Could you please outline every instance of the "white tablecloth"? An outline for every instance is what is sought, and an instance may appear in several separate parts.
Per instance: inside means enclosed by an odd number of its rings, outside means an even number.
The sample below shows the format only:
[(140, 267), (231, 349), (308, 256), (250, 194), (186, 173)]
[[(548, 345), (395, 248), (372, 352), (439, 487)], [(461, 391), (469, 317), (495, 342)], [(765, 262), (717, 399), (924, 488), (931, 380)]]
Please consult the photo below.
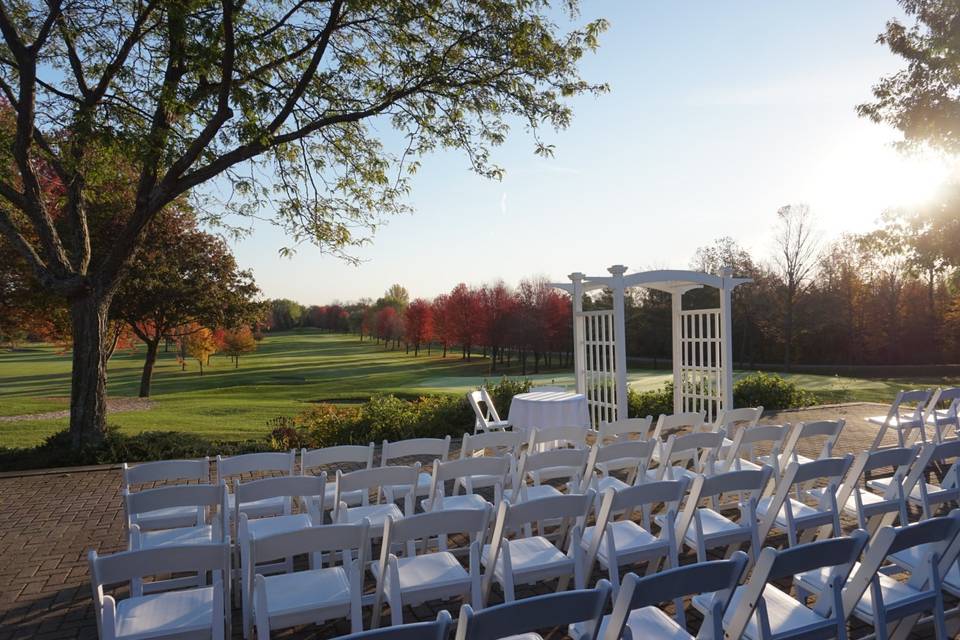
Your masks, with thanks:
[(589, 428), (589, 418), (586, 397), (582, 394), (567, 392), (540, 392), (537, 391), (515, 395), (510, 404), (509, 419), (515, 431), (528, 434), (531, 429), (538, 428), (569, 426), (582, 426), (585, 430)]

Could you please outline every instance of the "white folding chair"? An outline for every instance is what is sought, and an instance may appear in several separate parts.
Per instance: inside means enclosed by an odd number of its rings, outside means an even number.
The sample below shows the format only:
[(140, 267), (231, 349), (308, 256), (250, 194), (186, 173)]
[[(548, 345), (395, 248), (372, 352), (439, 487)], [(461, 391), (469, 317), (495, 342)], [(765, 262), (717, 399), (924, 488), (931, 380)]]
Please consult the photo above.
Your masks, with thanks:
[[(854, 460), (837, 492), (837, 502), (844, 514), (857, 519), (858, 527), (871, 534), (878, 528), (881, 517), (889, 513), (897, 515), (902, 526), (909, 523), (906, 498), (903, 483), (920, 450), (918, 445), (911, 448), (897, 448), (861, 453)], [(876, 469), (893, 468), (893, 475), (884, 479), (883, 485), (873, 485), (867, 479)], [(824, 491), (823, 487), (809, 489), (807, 493), (815, 497)], [(831, 534), (825, 529), (820, 537), (827, 537)], [(880, 492), (875, 491), (880, 486)]]
[(450, 612), (441, 609), (435, 621), (403, 624), (380, 629), (374, 629), (341, 637), (339, 640), (448, 640), (449, 631), (452, 623)]
[(531, 453), (538, 453), (557, 448), (565, 448), (584, 449), (589, 448), (585, 440), (589, 429), (579, 426), (557, 426), (531, 429), (528, 438), (526, 452)]
[[(412, 466), (378, 467), (346, 473), (338, 471), (336, 481), (335, 504), (331, 517), (332, 521), (338, 523), (354, 523), (366, 519), (370, 522), (370, 538), (381, 538), (385, 523), (388, 518), (400, 519), (405, 515), (412, 515), (415, 509), (413, 488), (420, 474), (420, 464), (416, 463)], [(404, 508), (402, 512), (393, 501), (379, 502), (383, 487), (392, 485), (407, 487), (407, 492), (402, 496)], [(352, 508), (338, 498), (342, 495), (360, 490), (366, 499), (358, 506)], [(373, 490), (379, 501), (374, 504), (369, 504), (369, 494)]]
[(486, 389), (481, 387), (481, 389), (467, 393), (468, 400), (474, 412), (475, 418), (475, 426), (474, 433), (477, 434), (481, 432), (510, 429), (511, 425), (508, 420), (502, 420), (499, 416), (495, 407)]
[[(641, 578), (634, 574), (628, 574), (614, 603), (612, 614), (603, 618), (600, 639), (605, 640), (619, 640), (626, 638), (657, 640), (692, 640), (696, 638), (723, 638), (722, 620), (734, 591), (748, 564), (747, 555), (738, 551), (730, 559), (698, 563), (675, 568)], [(706, 594), (709, 606), (697, 636), (691, 635), (687, 629), (682, 599), (687, 595)], [(673, 619), (657, 605), (672, 600), (681, 603)]]
[(648, 480), (676, 479), (680, 477), (687, 477), (691, 479), (697, 475), (713, 475), (716, 471), (718, 454), (725, 438), (724, 432), (703, 432), (669, 436), (666, 443), (661, 443), (658, 448), (660, 452), (658, 457), (655, 449), (653, 457), (658, 459), (658, 466), (645, 472)]
[(664, 441), (671, 435), (682, 435), (682, 433), (698, 433), (704, 431), (704, 422), (705, 413), (702, 411), (698, 412), (687, 412), (669, 415), (661, 414), (658, 418), (652, 436), (649, 438), (656, 441)]
[[(530, 584), (558, 578), (558, 591), (564, 590), (573, 575), (575, 588), (583, 588), (585, 580), (583, 573), (584, 551), (580, 542), (584, 521), (593, 503), (594, 493), (589, 491), (584, 494), (560, 495), (512, 504), (506, 500), (500, 503), (490, 545), (484, 545), (481, 559), (485, 570), (483, 586), (483, 603), (487, 602), (494, 581), (500, 585), (506, 601), (515, 600), (515, 584)], [(538, 527), (537, 535), (530, 535), (530, 524), (546, 521), (559, 522), (553, 535), (555, 542), (548, 539), (543, 527)]]
[[(393, 442), (383, 441), (381, 453), (381, 467), (396, 466), (391, 464), (392, 461), (407, 458), (424, 458), (431, 462), (438, 459), (442, 461), (448, 460), (451, 439), (449, 435), (444, 438), (417, 438)], [(415, 486), (414, 497), (426, 496), (429, 492), (432, 482), (431, 474), (420, 471)], [(392, 502), (409, 491), (410, 487), (406, 485), (383, 485), (382, 491), (387, 501)]]
[[(124, 462), (122, 469), (122, 495), (134, 493), (134, 486), (161, 484), (161, 486), (182, 481), (205, 483), (210, 483), (210, 471), (209, 458), (204, 457), (199, 459), (154, 461), (133, 465)], [(142, 512), (133, 517), (126, 513), (128, 526), (136, 523), (141, 530), (177, 528), (203, 524), (203, 509), (184, 505), (177, 507), (171, 507), (152, 512)]]
[[(125, 495), (126, 510), (130, 519), (140, 514), (163, 511), (172, 512), (179, 507), (200, 508), (205, 514), (201, 524), (165, 529), (149, 529), (142, 532), (139, 524), (129, 524), (128, 550), (136, 550), (202, 544), (230, 544), (229, 511), (227, 507), (227, 491), (224, 485), (192, 485), (166, 486)], [(156, 580), (141, 586), (144, 593), (173, 588), (177, 586), (198, 586), (204, 583), (205, 575), (180, 577), (162, 581)]]
[[(300, 471), (301, 475), (315, 475), (319, 471), (326, 473), (327, 478), (334, 478), (337, 470), (347, 472), (358, 469), (372, 469), (375, 449), (375, 445), (371, 442), (368, 446), (356, 445), (345, 445), (309, 450), (305, 448), (301, 450), (301, 460)], [(326, 508), (332, 508), (335, 503), (335, 480), (330, 480), (327, 484), (324, 497), (324, 504)], [(357, 506), (363, 502), (362, 490), (342, 495), (340, 499), (349, 506)]]
[[(391, 625), (403, 624), (403, 606), (415, 606), (431, 600), (461, 598), (471, 603), (476, 610), (482, 608), (481, 560), (480, 556), (492, 509), (488, 506), (482, 509), (453, 509), (410, 516), (399, 520), (387, 520), (379, 563), (372, 564), (371, 570), (377, 582), (372, 614), (371, 628), (379, 627), (383, 599), (390, 607)], [(453, 553), (448, 550), (447, 539), (451, 534), (467, 534), (469, 541), (469, 570), (465, 570)], [(436, 537), (436, 549), (431, 550), (429, 541)]]
[[(598, 440), (591, 449), (583, 479), (581, 489), (593, 488), (600, 494), (608, 488), (623, 489), (638, 482), (648, 481), (646, 474), (657, 442), (651, 440), (620, 440), (603, 446)], [(626, 482), (610, 473), (627, 470)]]
[[(256, 565), (251, 553), (254, 540), (269, 536), (300, 531), (323, 523), (326, 477), (323, 473), (319, 476), (290, 476), (266, 478), (245, 483), (234, 480), (234, 494), (236, 498), (234, 516), (238, 524), (237, 544), (239, 552), (239, 579), (245, 638), (249, 634), (253, 593), (253, 574), (289, 573), (293, 570), (293, 554), (267, 557), (263, 560), (283, 559), (276, 562)], [(288, 506), (295, 501), (301, 506), (301, 512), (294, 514), (289, 506), (282, 514), (254, 518), (241, 510), (243, 504), (261, 503), (281, 497)]]
[[(777, 468), (783, 470), (792, 462), (803, 464), (816, 459), (828, 458), (833, 456), (833, 450), (846, 423), (843, 419), (800, 423), (795, 425), (786, 439), (779, 457)], [(811, 458), (800, 453), (801, 443), (808, 452), (819, 447), (819, 451)], [(771, 456), (763, 456), (759, 458), (763, 463), (773, 466)]]
[[(840, 514), (836, 499), (837, 489), (853, 460), (853, 456), (849, 454), (842, 458), (827, 458), (805, 463), (792, 462), (778, 483), (774, 494), (761, 498), (757, 506), (757, 516), (760, 523), (758, 538), (762, 542), (774, 527), (787, 533), (789, 546), (794, 546), (800, 541), (805, 542), (818, 533), (814, 529), (830, 525), (834, 536), (841, 535)], [(826, 485), (826, 489), (811, 496), (803, 487), (812, 483)], [(796, 490), (796, 497), (790, 497), (790, 490)], [(811, 506), (807, 501), (816, 503)]]
[[(755, 560), (762, 540), (759, 536), (757, 520), (757, 505), (771, 477), (772, 469), (766, 465), (757, 470), (732, 471), (712, 476), (697, 476), (693, 481), (683, 510), (676, 518), (676, 530), (679, 540), (697, 553), (698, 562), (705, 562), (707, 550), (719, 547), (727, 547), (726, 557), (730, 557), (737, 547), (745, 543), (749, 545), (751, 559)], [(736, 492), (738, 496), (736, 504), (740, 517), (735, 521), (724, 515), (719, 507), (722, 495)], [(700, 506), (704, 500), (710, 500), (712, 506)], [(667, 522), (666, 516), (658, 516), (658, 522)]]
[(455, 640), (497, 640), (511, 638), (515, 640), (544, 640), (536, 631), (566, 626), (577, 631), (576, 640), (597, 640), (601, 620), (610, 592), (610, 583), (600, 579), (594, 589), (583, 589), (559, 593), (536, 596), (519, 601), (512, 601), (479, 611), (468, 605), (461, 607)]
[[(844, 608), (847, 613), (874, 627), (876, 639), (887, 640), (893, 627), (903, 637), (917, 622), (918, 614), (926, 611), (931, 613), (938, 640), (947, 640), (941, 578), (938, 569), (942, 559), (948, 566), (957, 559), (943, 556), (952, 547), (955, 553), (960, 547), (952, 545), (960, 528), (960, 509), (945, 517), (935, 518), (897, 528), (883, 526), (872, 540), (861, 562), (853, 564), (852, 574), (843, 591)], [(911, 568), (909, 580), (903, 581), (884, 574), (887, 556), (915, 548), (922, 552), (919, 565)], [(793, 582), (800, 595), (808, 594), (819, 597), (826, 587), (829, 573), (821, 569), (796, 575)], [(897, 573), (901, 573), (903, 568), (895, 567)]]
[[(761, 553), (748, 582), (736, 588), (723, 618), (725, 638), (743, 638), (747, 640), (795, 640), (811, 638), (846, 638), (846, 621), (848, 616), (844, 609), (841, 591), (868, 539), (867, 533), (857, 530), (847, 537), (818, 541), (780, 551), (767, 547)], [(812, 608), (775, 586), (774, 581), (792, 577), (796, 574), (828, 567), (826, 587)], [(694, 597), (694, 603), (700, 611), (707, 609), (710, 603), (702, 595)]]
[[(514, 502), (520, 502), (545, 497), (561, 495), (560, 491), (552, 485), (542, 483), (548, 479), (565, 484), (568, 494), (579, 491), (589, 451), (585, 449), (556, 449), (538, 453), (523, 453), (511, 483), (512, 488), (503, 490), (503, 497)], [(526, 480), (529, 475), (534, 485), (528, 486)]]
[[(127, 638), (210, 638), (220, 640), (230, 637), (230, 553), (228, 544), (200, 544), (120, 552), (106, 556), (99, 556), (94, 549), (89, 551), (88, 558), (94, 604), (100, 638), (107, 640)], [(212, 584), (145, 595), (140, 587), (144, 578), (172, 573), (189, 572), (204, 574), (212, 572)], [(105, 587), (129, 582), (129, 597), (117, 601), (114, 596), (105, 593)]]
[(949, 388), (938, 388), (929, 401), (924, 411), (924, 423), (934, 429), (934, 442), (939, 443), (945, 440), (944, 433), (948, 428), (952, 428), (953, 432), (950, 437), (955, 438), (960, 436), (960, 393), (960, 387), (953, 387)]
[(601, 422), (598, 427), (597, 432), (597, 442), (605, 445), (617, 441), (627, 439), (635, 439), (646, 440), (650, 434), (650, 429), (652, 422), (652, 416), (649, 415), (644, 418), (623, 418), (615, 420), (612, 422)]
[[(363, 574), (366, 563), (365, 551), (368, 545), (368, 522), (363, 521), (353, 524), (332, 524), (253, 538), (250, 543), (250, 558), (246, 579), (254, 581), (252, 622), (256, 625), (257, 640), (269, 638), (272, 631), (310, 623), (320, 624), (332, 619), (345, 618), (350, 620), (352, 632), (362, 631), (362, 600)], [(266, 576), (258, 572), (254, 575), (251, 568), (260, 561), (286, 555), (309, 554), (309, 569), (276, 575)], [(251, 616), (244, 610), (244, 637), (249, 639)], [(329, 559), (328, 566), (323, 566), (323, 558)], [(338, 566), (335, 559), (339, 556), (341, 560)]]
[(933, 393), (928, 389), (921, 390), (899, 391), (896, 396), (887, 414), (883, 416), (873, 416), (866, 419), (868, 423), (879, 427), (877, 434), (869, 450), (875, 450), (881, 447), (882, 442), (887, 430), (892, 428), (897, 431), (898, 447), (913, 445), (913, 441), (904, 434), (915, 429), (919, 431), (922, 441), (926, 443), (926, 435), (924, 425), (924, 410)]
[[(429, 495), (420, 502), (424, 511), (438, 511), (452, 509), (493, 509), (499, 504), (503, 494), (503, 486), (510, 472), (512, 458), (508, 456), (496, 457), (462, 458), (447, 462), (435, 461), (433, 467), (432, 482)], [(494, 499), (492, 504), (475, 491), (474, 478), (478, 478), (483, 485), (488, 486), (491, 478), (493, 479)], [(452, 482), (452, 495), (447, 496), (445, 486), (447, 482)], [(461, 495), (457, 492), (459, 486), (463, 486), (465, 493)]]
[[(772, 468), (772, 476), (776, 479), (781, 476), (779, 464), (781, 451), (785, 440), (790, 432), (790, 427), (786, 425), (761, 425), (748, 428), (741, 428), (735, 435), (719, 467), (722, 471), (745, 470), (758, 470), (765, 464)], [(765, 453), (758, 452), (758, 448), (764, 449)], [(767, 462), (759, 460), (762, 455)]]
[[(244, 454), (230, 457), (216, 456), (217, 478), (229, 487), (235, 486), (235, 482), (243, 475), (252, 474), (277, 474), (293, 476), (295, 472), (296, 453), (294, 449), (287, 452), (271, 452)], [(236, 495), (232, 493), (228, 496), (230, 513), (245, 513), (252, 518), (280, 515), (290, 511), (290, 503), (289, 498), (278, 496), (250, 502), (240, 502), (237, 510)]]
[[(678, 545), (675, 528), (676, 516), (689, 481), (685, 478), (677, 481), (658, 481), (630, 487), (617, 491), (611, 488), (603, 492), (594, 527), (589, 525), (584, 530), (581, 543), (585, 550), (583, 575), (590, 576), (596, 560), (607, 571), (615, 594), (620, 584), (619, 566), (647, 563), (646, 570), (647, 575), (658, 571), (662, 560), (667, 568), (679, 566)], [(667, 514), (657, 536), (653, 534), (651, 515), (653, 507), (662, 503), (666, 504)], [(641, 520), (638, 524), (633, 517), (635, 510), (640, 510)]]

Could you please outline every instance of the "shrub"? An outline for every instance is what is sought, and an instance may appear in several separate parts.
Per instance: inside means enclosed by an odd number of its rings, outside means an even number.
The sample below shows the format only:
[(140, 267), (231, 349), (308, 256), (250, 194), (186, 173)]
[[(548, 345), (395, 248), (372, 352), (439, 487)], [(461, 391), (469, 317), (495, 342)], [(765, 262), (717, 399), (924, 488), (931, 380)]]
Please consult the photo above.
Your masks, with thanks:
[(791, 382), (776, 374), (759, 372), (745, 376), (735, 382), (733, 392), (734, 407), (748, 407), (761, 406), (769, 410), (775, 410), (805, 407), (815, 403), (815, 397), (810, 393), (798, 387), (795, 383)]
[(68, 429), (58, 432), (46, 438), (43, 444), (36, 447), (0, 449), (0, 468), (7, 470), (19, 470), (52, 467), (115, 464), (123, 462), (139, 462), (164, 459), (191, 458), (220, 455), (234, 455), (250, 452), (271, 450), (271, 445), (264, 440), (228, 441), (209, 440), (201, 436), (183, 432), (151, 431), (131, 435), (122, 433), (114, 426), (108, 426), (103, 440), (98, 445), (87, 445), (78, 450), (72, 448)]
[(660, 389), (638, 392), (629, 387), (628, 392), (628, 416), (632, 418), (642, 418), (650, 415), (655, 419), (661, 414), (672, 414), (674, 401), (674, 386), (672, 381), (667, 383)]

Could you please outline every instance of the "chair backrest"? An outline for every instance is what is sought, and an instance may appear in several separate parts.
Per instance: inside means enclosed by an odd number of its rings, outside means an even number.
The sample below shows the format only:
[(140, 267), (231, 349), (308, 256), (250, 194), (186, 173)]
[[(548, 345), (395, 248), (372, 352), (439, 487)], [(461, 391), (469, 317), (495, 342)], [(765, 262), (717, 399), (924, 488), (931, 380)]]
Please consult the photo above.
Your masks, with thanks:
[(531, 430), (528, 441), (528, 451), (535, 451), (537, 446), (542, 443), (558, 441), (564, 446), (569, 446), (576, 448), (583, 449), (587, 447), (586, 442), (587, 429), (579, 426), (557, 426), (553, 427), (536, 428)]
[[(417, 514), (398, 519), (388, 519), (385, 525), (384, 540), (381, 546), (381, 562), (385, 568), (388, 555), (399, 547), (404, 548), (407, 556), (416, 555), (416, 541), (454, 534), (466, 534), (471, 542), (481, 543), (485, 538), (493, 508), (487, 509), (453, 509)], [(444, 543), (440, 548), (446, 548)]]
[(516, 636), (542, 629), (584, 622), (588, 623), (583, 639), (595, 640), (599, 631), (600, 622), (612, 588), (607, 580), (600, 580), (594, 589), (577, 590), (536, 596), (486, 608), (475, 612), (469, 604), (462, 605), (457, 629), (456, 640), (496, 640), (510, 636)]
[(325, 507), (324, 503), (326, 483), (326, 473), (322, 472), (319, 476), (303, 476), (299, 475), (265, 478), (244, 483), (234, 479), (235, 510), (234, 517), (238, 523), (243, 503), (279, 497), (300, 498), (306, 506), (310, 515), (317, 524), (322, 523), (322, 515)]
[(783, 445), (781, 459), (781, 466), (785, 467), (791, 461), (796, 461), (799, 451), (800, 442), (814, 438), (824, 438), (823, 443), (819, 452), (809, 457), (820, 458), (825, 458), (833, 456), (833, 448), (840, 436), (846, 420), (840, 419), (798, 423), (793, 429)]
[(336, 522), (341, 516), (340, 507), (342, 495), (347, 492), (360, 490), (375, 491), (379, 499), (382, 486), (408, 486), (408, 492), (403, 498), (412, 510), (412, 502), (420, 471), (420, 463), (416, 462), (413, 466), (400, 466), (378, 467), (345, 473), (337, 470), (332, 518)]
[(305, 448), (301, 450), (301, 475), (308, 475), (308, 471), (320, 467), (335, 467), (328, 471), (328, 476), (340, 465), (346, 464), (359, 465), (363, 468), (372, 469), (375, 446), (371, 441), (368, 446), (358, 445), (345, 445), (309, 450)]
[(763, 409), (762, 405), (757, 407), (748, 407), (732, 409), (725, 409), (721, 411), (713, 425), (713, 430), (720, 429), (724, 429), (728, 434), (732, 435), (737, 428), (752, 428), (757, 426), (759, 420), (762, 415)]
[(497, 456), (506, 454), (518, 456), (524, 439), (524, 434), (520, 432), (508, 431), (492, 431), (473, 434), (464, 433), (461, 448), (461, 458), (485, 456), (486, 450), (491, 450)]
[(488, 418), (488, 411), (481, 408), (480, 403), (483, 402), (483, 395), (479, 390), (467, 392), (467, 399), (474, 413), (475, 419), (475, 431), (488, 428), (489, 419)]
[(444, 438), (417, 438), (397, 441), (393, 442), (383, 441), (381, 455), (381, 467), (389, 466), (390, 461), (401, 458), (416, 457), (424, 457), (431, 460), (438, 459), (444, 461), (448, 460), (451, 439), (449, 435)]
[(733, 438), (733, 443), (728, 449), (727, 454), (722, 464), (722, 468), (729, 470), (739, 470), (742, 460), (756, 461), (755, 448), (757, 444), (763, 443), (769, 446), (769, 458), (774, 468), (775, 477), (779, 476), (779, 466), (778, 462), (784, 441), (790, 433), (790, 425), (759, 425), (751, 427), (738, 429)]
[(627, 482), (631, 485), (635, 479), (643, 480), (653, 454), (658, 443), (653, 440), (620, 440), (604, 446), (599, 440), (591, 448), (582, 482), (582, 490), (587, 488), (595, 481), (594, 474), (597, 465), (619, 461), (627, 461), (632, 467)]
[[(727, 607), (734, 591), (748, 564), (748, 556), (741, 551), (737, 551), (727, 560), (710, 561), (673, 568), (641, 578), (631, 572), (624, 578), (602, 640), (620, 640), (632, 611), (692, 595), (713, 592), (710, 610), (703, 623), (705, 629), (713, 628), (712, 638), (723, 638), (723, 614)], [(686, 623), (683, 608), (678, 606), (675, 614), (678, 624), (685, 629)], [(703, 633), (699, 637), (710, 637)]]
[(673, 433), (681, 430), (685, 430), (692, 433), (698, 432), (703, 430), (705, 412), (687, 412), (669, 415), (661, 414), (658, 419), (651, 439), (658, 440), (662, 440)]
[[(433, 504), (435, 500), (441, 500), (445, 494), (444, 483), (449, 481), (480, 476), (487, 478), (492, 478), (494, 489), (494, 504), (498, 504), (502, 496), (502, 490), (511, 469), (512, 456), (493, 456), (460, 458), (446, 462), (436, 461), (433, 466), (432, 480), (428, 499), (431, 507), (440, 508), (440, 502)], [(464, 483), (465, 488), (469, 491), (470, 483)]]
[(640, 439), (647, 439), (652, 422), (652, 416), (649, 415), (643, 418), (624, 418), (615, 420), (612, 422), (600, 422), (598, 429), (598, 441), (605, 443), (612, 440), (635, 436)]
[(211, 544), (181, 545), (120, 552), (105, 556), (99, 556), (95, 550), (89, 550), (88, 555), (90, 575), (95, 599), (102, 600), (104, 587), (127, 582), (131, 583), (131, 596), (142, 595), (140, 578), (178, 573), (211, 571), (220, 572), (222, 578), (230, 568), (230, 549), (228, 544)]
[(526, 473), (549, 469), (554, 477), (567, 477), (571, 490), (577, 490), (581, 482), (586, 464), (590, 451), (586, 449), (555, 449), (539, 453), (532, 453), (526, 452), (522, 454), (512, 484), (515, 491), (519, 490), (521, 494), (521, 500), (526, 500)]
[[(345, 565), (356, 559), (358, 567), (365, 566), (370, 524), (366, 518), (357, 523), (349, 524), (327, 524), (268, 535), (250, 537), (250, 543), (252, 556), (248, 566), (252, 573), (257, 562), (301, 554), (314, 553), (339, 552)], [(244, 513), (242, 523), (247, 521)], [(331, 557), (331, 563), (335, 560)]]
[(841, 635), (846, 618), (842, 601), (842, 589), (856, 560), (866, 545), (869, 537), (863, 530), (856, 530), (848, 536), (802, 544), (779, 551), (769, 547), (763, 549), (733, 613), (728, 619), (725, 628), (726, 637), (740, 638), (754, 614), (758, 616), (759, 638), (772, 638), (763, 592), (770, 582), (815, 569), (830, 568), (826, 589), (817, 599), (814, 611), (819, 616), (818, 620), (793, 630), (796, 635), (783, 633), (782, 637), (829, 637), (825, 635), (817, 635), (817, 631), (837, 630)]
[(124, 490), (123, 495), (128, 527), (135, 527), (136, 515), (162, 509), (185, 506), (206, 508), (211, 515), (215, 511), (220, 517), (219, 525), (224, 533), (228, 532), (230, 515), (227, 505), (227, 490), (224, 484), (214, 485), (206, 484), (165, 486), (132, 493)]
[(901, 415), (906, 415), (910, 420), (919, 422), (925, 419), (930, 402), (936, 393), (929, 389), (917, 389), (913, 390), (902, 390), (897, 393), (888, 411), (886, 425), (896, 424)]
[(692, 462), (694, 473), (710, 473), (714, 470), (717, 457), (725, 437), (725, 433), (721, 430), (716, 432), (702, 432), (683, 435), (671, 435), (667, 440), (666, 444), (662, 446), (657, 475), (657, 479), (673, 479), (673, 465), (684, 466)]
[(434, 622), (427, 622), (411, 623), (360, 632), (342, 637), (338, 640), (447, 640), (452, 620), (448, 611), (442, 609)]
[(294, 475), (295, 471), (296, 450), (291, 450), (287, 452), (273, 452), (253, 453), (227, 457), (218, 455), (216, 460), (217, 476), (218, 480), (223, 481), (229, 484), (228, 477), (251, 473), (259, 473), (278, 472), (287, 475)]
[(182, 480), (194, 480), (204, 483), (209, 483), (210, 469), (209, 458), (205, 457), (200, 459), (166, 460), (134, 464), (124, 463), (122, 469), (122, 488), (127, 491), (131, 486), (159, 482), (168, 482)]

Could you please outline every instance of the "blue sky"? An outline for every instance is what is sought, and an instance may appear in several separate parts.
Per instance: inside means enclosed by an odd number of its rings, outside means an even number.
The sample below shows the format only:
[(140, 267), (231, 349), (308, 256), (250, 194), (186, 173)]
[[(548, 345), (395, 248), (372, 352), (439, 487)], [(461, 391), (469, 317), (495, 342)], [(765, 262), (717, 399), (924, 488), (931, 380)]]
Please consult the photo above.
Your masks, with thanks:
[(508, 173), (500, 183), (471, 174), (465, 157), (452, 151), (427, 157), (412, 184), (413, 214), (392, 218), (370, 245), (354, 252), (364, 261), (356, 267), (303, 245), (293, 258), (281, 258), (276, 251), (286, 243), (278, 230), (259, 223), (252, 237), (233, 244), (241, 266), (252, 268), (265, 295), (314, 304), (379, 296), (391, 283), (400, 282), (415, 296), (433, 296), (463, 281), (476, 284), (502, 278), (511, 284), (530, 274), (560, 279), (572, 271), (600, 273), (613, 263), (627, 264), (631, 270), (687, 266), (696, 248), (729, 234), (761, 260), (769, 257), (776, 208), (787, 203), (809, 202), (827, 238), (872, 227), (885, 207), (919, 201), (953, 170), (941, 159), (903, 157), (890, 147), (897, 133), (855, 116), (854, 105), (869, 99), (871, 83), (901, 63), (874, 40), (889, 18), (901, 14), (894, 0), (716, 2), (586, 1), (581, 22), (602, 14), (611, 24), (598, 52), (581, 65), (586, 79), (609, 82), (612, 91), (600, 97), (576, 99), (573, 126), (558, 134), (544, 132), (547, 141), (557, 145), (554, 159), (544, 160), (533, 155), (533, 141), (518, 127), (494, 158)]

